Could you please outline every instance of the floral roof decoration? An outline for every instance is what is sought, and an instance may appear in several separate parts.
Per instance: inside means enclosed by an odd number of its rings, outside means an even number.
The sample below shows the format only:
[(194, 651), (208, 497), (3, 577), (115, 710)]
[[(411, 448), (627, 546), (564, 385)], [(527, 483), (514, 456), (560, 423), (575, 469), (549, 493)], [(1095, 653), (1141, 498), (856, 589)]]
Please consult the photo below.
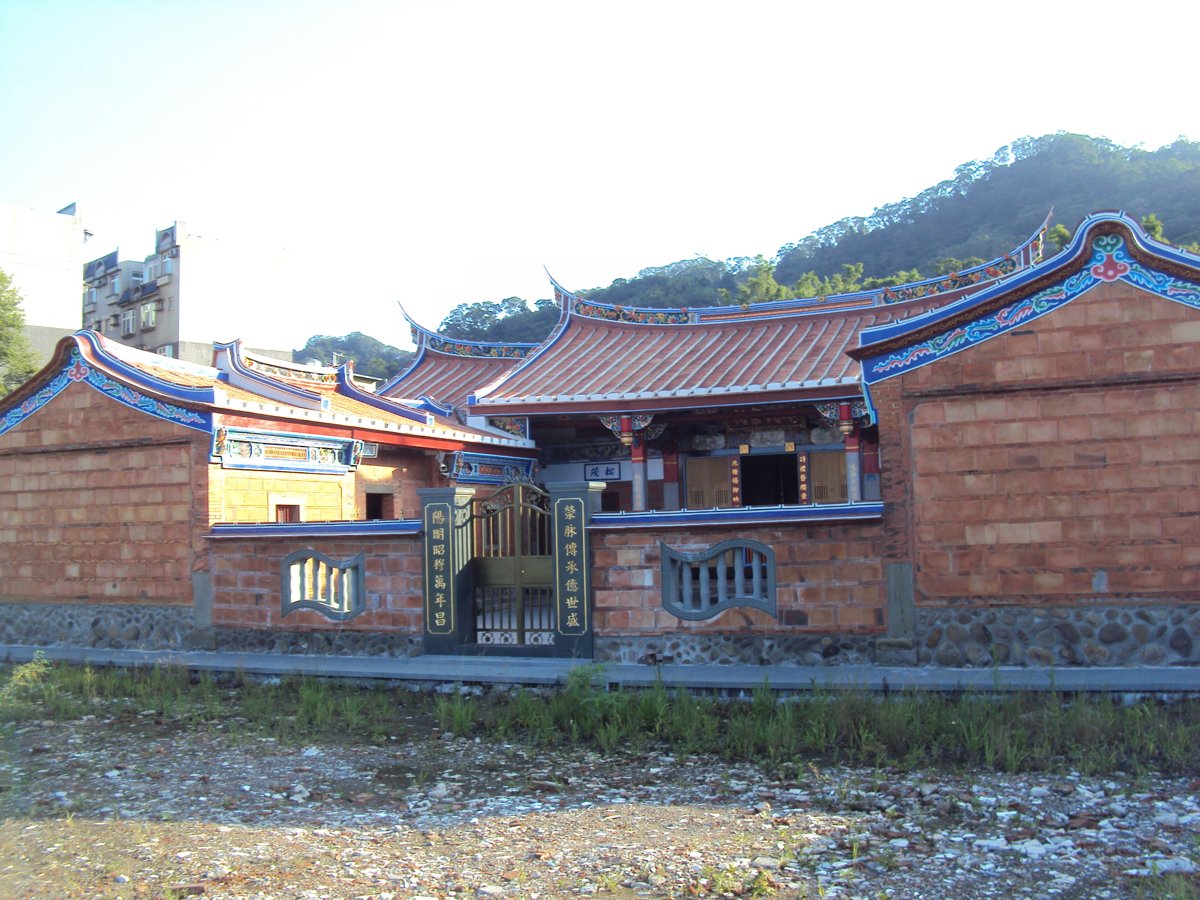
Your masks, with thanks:
[(425, 340), (430, 350), (448, 355), (476, 358), (500, 358), (525, 359), (536, 345), (532, 344), (488, 344), (469, 341), (459, 341), (427, 334)]

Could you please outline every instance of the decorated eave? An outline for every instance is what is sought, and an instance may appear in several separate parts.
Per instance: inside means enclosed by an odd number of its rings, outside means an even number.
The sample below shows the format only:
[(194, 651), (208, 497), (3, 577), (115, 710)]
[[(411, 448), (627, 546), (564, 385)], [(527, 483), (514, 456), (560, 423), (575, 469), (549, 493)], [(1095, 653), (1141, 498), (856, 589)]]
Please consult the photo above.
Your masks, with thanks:
[(0, 434), (16, 426), (50, 402), (72, 383), (85, 383), (106, 396), (149, 415), (210, 434), (220, 425), (250, 420), (275, 421), (277, 429), (302, 431), (314, 425), (345, 430), (346, 434), (386, 443), (404, 443), (451, 450), (477, 445), (528, 449), (531, 442), (511, 435), (501, 435), (463, 426), (456, 421), (366, 393), (353, 384), (348, 366), (339, 370), (304, 367), (242, 353), (237, 343), (217, 345), (214, 355), (218, 366), (203, 366), (142, 351), (108, 340), (92, 331), (81, 331), (60, 340), (52, 361), (29, 381), (0, 402)]
[(1148, 238), (1134, 219), (1120, 211), (1093, 214), (1084, 219), (1071, 242), (1059, 254), (1010, 279), (914, 317), (863, 329), (859, 346), (851, 352), (862, 364), (864, 385), (870, 385), (932, 363), (1020, 327), (1063, 306), (1093, 288), (1104, 283), (1125, 282), (1153, 294), (1200, 309), (1200, 257)]
[(529, 343), (496, 344), (450, 339), (421, 327), (400, 307), (409, 325), (416, 348), (414, 357), (408, 368), (380, 387), (377, 393), (411, 405), (424, 406), (443, 415), (450, 415), (454, 409), (462, 408), (471, 394), (503, 377), (531, 353), (538, 345)]

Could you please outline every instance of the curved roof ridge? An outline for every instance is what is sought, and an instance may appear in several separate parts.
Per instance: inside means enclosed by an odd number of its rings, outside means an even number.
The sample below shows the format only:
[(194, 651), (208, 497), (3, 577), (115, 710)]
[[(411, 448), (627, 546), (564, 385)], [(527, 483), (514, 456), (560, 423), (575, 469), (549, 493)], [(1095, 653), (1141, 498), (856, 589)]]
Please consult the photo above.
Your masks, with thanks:
[(1051, 220), (1052, 210), (1031, 235), (1006, 254), (959, 272), (927, 278), (897, 286), (863, 290), (825, 296), (789, 298), (758, 303), (742, 307), (736, 305), (689, 307), (640, 307), (591, 301), (581, 294), (567, 290), (547, 272), (555, 291), (557, 300), (576, 316), (610, 321), (652, 325), (676, 325), (695, 324), (718, 320), (724, 321), (838, 311), (842, 309), (889, 305), (914, 300), (927, 300), (942, 294), (959, 294), (966, 290), (975, 290), (1029, 268), (1041, 260), (1045, 234)]
[(1086, 272), (1092, 253), (1092, 242), (1098, 233), (1123, 232), (1140, 254), (1200, 273), (1200, 256), (1150, 238), (1135, 219), (1124, 211), (1102, 211), (1085, 215), (1069, 243), (1057, 254), (1030, 267), (1002, 283), (998, 282), (945, 305), (932, 308), (917, 315), (863, 329), (859, 336), (859, 346), (850, 351), (850, 355), (860, 360), (891, 351), (891, 347), (905, 345), (927, 331), (948, 328), (954, 324), (987, 314), (1003, 302), (1016, 302), (1079, 272)]
[[(317, 391), (301, 387), (283, 380), (274, 372), (257, 370), (255, 358), (251, 357), (249, 366), (244, 358), (241, 339), (230, 342), (218, 342), (214, 344), (214, 354), (217, 369), (221, 371), (232, 385), (279, 400), (290, 402), (313, 409), (325, 409), (329, 400)], [(331, 369), (328, 374), (318, 373), (328, 384), (337, 378)], [(257, 361), (257, 367), (264, 367), (263, 363)]]
[(400, 304), (401, 311), (412, 330), (414, 343), (418, 345), (418, 350), (424, 348), (447, 355), (486, 358), (523, 358), (530, 351), (540, 345), (535, 342), (493, 342), (454, 338), (442, 335), (417, 323)]
[(82, 356), (89, 362), (138, 385), (139, 387), (180, 401), (212, 404), (215, 397), (215, 386), (198, 387), (172, 381), (146, 368), (192, 374), (218, 381), (221, 375), (217, 369), (159, 355), (112, 341), (93, 331), (81, 330), (67, 337), (64, 341), (74, 340)]

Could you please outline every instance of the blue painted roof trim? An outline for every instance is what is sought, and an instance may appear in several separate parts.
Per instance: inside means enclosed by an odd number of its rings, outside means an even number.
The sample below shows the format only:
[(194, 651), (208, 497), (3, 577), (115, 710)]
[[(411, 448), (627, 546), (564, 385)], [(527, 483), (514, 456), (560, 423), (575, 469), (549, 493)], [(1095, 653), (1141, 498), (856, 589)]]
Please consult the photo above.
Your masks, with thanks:
[(882, 519), (884, 508), (883, 502), (809, 505), (790, 505), (701, 510), (661, 511), (610, 513), (599, 513), (592, 516), (590, 527), (600, 529), (687, 527), (723, 525), (780, 524), (834, 521), (873, 521)]
[(337, 371), (337, 381), (338, 391), (344, 396), (385, 412), (415, 421), (425, 425), (435, 425), (433, 416), (427, 411), (417, 410), (375, 393), (367, 392), (356, 386), (351, 380), (347, 366), (340, 366)]
[(1090, 214), (1081, 223), (1071, 241), (1062, 251), (1053, 257), (982, 290), (917, 316), (864, 329), (859, 335), (859, 346), (864, 348), (900, 337), (961, 314), (998, 296), (1018, 289), (1074, 262), (1076, 258), (1088, 252), (1089, 232), (1099, 225), (1109, 223), (1119, 224), (1128, 229), (1139, 247), (1149, 253), (1180, 264), (1192, 267), (1200, 266), (1199, 258), (1148, 238), (1134, 219), (1123, 212)]
[(7, 432), (38, 412), (73, 382), (81, 382), (116, 401), (145, 414), (204, 433), (210, 433), (212, 429), (212, 414), (207, 411), (199, 411), (169, 403), (143, 394), (109, 376), (107, 371), (82, 355), (80, 344), (71, 345), (66, 338), (61, 346), (71, 346), (62, 362), (58, 371), (37, 390), (0, 415), (0, 434)]
[[(213, 387), (187, 387), (155, 377), (125, 362), (104, 347), (98, 335), (91, 331), (81, 330), (74, 334), (84, 357), (89, 363), (103, 367), (111, 373), (132, 384), (170, 397), (177, 401), (211, 405), (215, 402), (215, 391)], [(170, 362), (164, 357), (164, 366)]]
[[(547, 270), (547, 276), (556, 292), (560, 294), (561, 303), (559, 320), (544, 341), (534, 349), (516, 366), (496, 382), (486, 386), (482, 390), (490, 390), (513, 378), (527, 367), (532, 366), (539, 357), (547, 352), (560, 340), (567, 331), (573, 318), (570, 308), (573, 299), (578, 299), (575, 295), (568, 292), (553, 278)], [(488, 415), (488, 412), (476, 412), (474, 408), (477, 404), (487, 406), (487, 393), (473, 393), (467, 397), (467, 407), (470, 412), (479, 415)]]
[(295, 386), (279, 380), (267, 377), (248, 368), (241, 360), (239, 340), (225, 343), (216, 342), (213, 347), (217, 353), (225, 353), (233, 372), (239, 376), (265, 388), (306, 402), (316, 409), (322, 409), (325, 398), (319, 393)]
[(426, 354), (426, 348), (423, 341), (418, 343), (416, 352), (408, 367), (380, 386), (376, 392), (380, 395), (385, 395), (404, 379), (410, 375), (421, 363), (424, 359)]
[(421, 520), (373, 520), (369, 521), (346, 521), (291, 523), (268, 523), (246, 524), (222, 523), (214, 524), (207, 536), (212, 539), (233, 538), (274, 538), (317, 537), (408, 536), (420, 534), (423, 526)]
[[(1102, 213), (1086, 217), (1069, 246), (1056, 257), (1010, 280), (942, 308), (908, 320), (864, 330), (860, 336), (860, 348), (865, 349), (891, 342), (893, 348), (874, 355), (854, 354), (862, 359), (864, 387), (924, 366), (967, 349), (1033, 321), (1061, 307), (1100, 284), (1123, 281), (1156, 295), (1200, 310), (1200, 283), (1183, 280), (1143, 265), (1127, 250), (1125, 233), (1144, 254), (1200, 272), (1200, 258), (1147, 238), (1133, 219), (1123, 214)], [(1013, 302), (971, 318), (971, 312), (1036, 280), (1046, 284), (1046, 276), (1063, 271), (1064, 277), (1037, 292), (1019, 296)], [(953, 316), (970, 321), (897, 348), (895, 339), (924, 332)], [(1105, 225), (1120, 225), (1123, 233), (1100, 229)], [(1080, 267), (1079, 259), (1089, 253), (1089, 259)]]

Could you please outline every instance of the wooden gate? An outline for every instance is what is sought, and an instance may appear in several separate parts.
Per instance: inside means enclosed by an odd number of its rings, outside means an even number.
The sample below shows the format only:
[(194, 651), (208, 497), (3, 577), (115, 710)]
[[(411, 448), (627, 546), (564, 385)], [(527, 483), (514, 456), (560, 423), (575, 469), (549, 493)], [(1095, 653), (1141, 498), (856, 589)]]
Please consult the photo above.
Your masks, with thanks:
[(549, 495), (535, 486), (515, 482), (486, 497), (474, 500), (471, 519), (474, 554), (472, 622), (474, 626), (474, 642), (481, 645), (554, 646), (558, 628), (554, 588), (553, 527)]

